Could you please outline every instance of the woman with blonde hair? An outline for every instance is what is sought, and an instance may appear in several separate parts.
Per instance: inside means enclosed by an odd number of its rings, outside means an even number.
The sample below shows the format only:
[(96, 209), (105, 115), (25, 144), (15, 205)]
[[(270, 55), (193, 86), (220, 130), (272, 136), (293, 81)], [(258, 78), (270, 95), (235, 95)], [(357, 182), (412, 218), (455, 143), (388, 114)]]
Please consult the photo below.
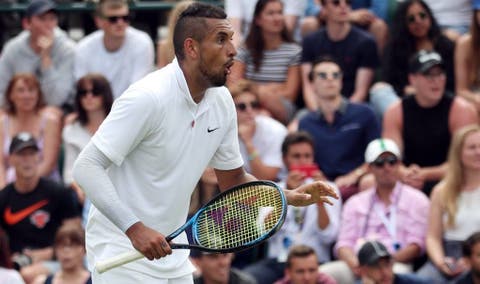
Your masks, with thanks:
[(173, 45), (173, 31), (179, 16), (190, 4), (196, 1), (190, 1), (181, 1), (176, 4), (174, 8), (170, 11), (168, 21), (168, 33), (165, 38), (161, 39), (157, 44), (157, 67), (161, 68), (170, 63), (174, 59), (175, 55)]
[(418, 271), (421, 276), (429, 277), (435, 283), (447, 283), (458, 276), (467, 269), (462, 259), (462, 244), (465, 239), (480, 228), (480, 184), (480, 125), (474, 124), (463, 127), (456, 132), (451, 143), (448, 158), (448, 170), (446, 175), (443, 179), (434, 189), (431, 196), (431, 203), (426, 243), (426, 249), (430, 260)]

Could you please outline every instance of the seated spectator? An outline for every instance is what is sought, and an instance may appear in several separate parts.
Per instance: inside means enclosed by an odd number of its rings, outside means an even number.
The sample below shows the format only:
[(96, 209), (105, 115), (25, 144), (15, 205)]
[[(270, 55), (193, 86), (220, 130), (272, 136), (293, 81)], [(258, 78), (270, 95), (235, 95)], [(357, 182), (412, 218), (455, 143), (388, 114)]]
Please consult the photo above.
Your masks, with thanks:
[(471, 33), (461, 36), (457, 42), (455, 52), (455, 73), (456, 93), (471, 102), (476, 108), (478, 113), (480, 110), (480, 55), (477, 51), (480, 50), (480, 0), (475, 0), (473, 3), (473, 12), (471, 17), (470, 32)]
[(287, 258), (286, 267), (284, 272), (285, 276), (284, 278), (274, 283), (276, 284), (336, 284), (337, 282), (329, 276), (318, 271), (318, 260), (314, 249), (305, 245), (297, 245), (290, 248)]
[(382, 243), (378, 241), (368, 241), (362, 245), (358, 253), (360, 272), (361, 281), (356, 282), (363, 284), (428, 284), (431, 282), (427, 279), (424, 279), (413, 274), (402, 274), (394, 273), (393, 269), (393, 257)]
[(252, 23), (244, 45), (239, 48), (235, 63), (232, 67), (232, 72), (228, 80), (233, 83), (240, 79), (247, 79), (252, 81), (261, 105), (276, 119), (286, 125), (293, 116), (296, 109), (295, 103), (301, 87), (300, 65), (301, 47), (293, 42), (287, 31), (283, 11), (283, 4), (281, 0), (259, 0), (256, 4)]
[(480, 234), (479, 230), (470, 236), (463, 244), (463, 256), (466, 260), (470, 268), (468, 272), (463, 274), (454, 284), (475, 284), (480, 283)]
[[(272, 283), (281, 278), (284, 272), (288, 251), (291, 246), (302, 244), (309, 244), (315, 251), (321, 263), (331, 261), (330, 249), (337, 236), (340, 224), (341, 200), (334, 200), (332, 205), (326, 205), (322, 203), (311, 205), (307, 207), (301, 207), (289, 206), (285, 222), (278, 232), (268, 240), (268, 247), (267, 258), (256, 262), (248, 266), (242, 270), (255, 277), (258, 283)], [(305, 183), (325, 179), (319, 170), (307, 167), (314, 166), (314, 143), (312, 138), (307, 132), (294, 132), (286, 136), (282, 146), (282, 154), (285, 167), (289, 169), (287, 177), (278, 184), (282, 188), (295, 188)], [(336, 189), (335, 184), (330, 185)]]
[(400, 3), (396, 9), (388, 43), (386, 45), (382, 61), (382, 68), (380, 74), (380, 81), (373, 86), (370, 91), (370, 101), (380, 118), (389, 106), (401, 98), (415, 93), (416, 91), (409, 81), (408, 77), (409, 71), (408, 61), (416, 53), (421, 50), (435, 51), (439, 53), (443, 60), (444, 68), (446, 75), (446, 90), (453, 92), (455, 80), (454, 75), (454, 51), (455, 43), (443, 35), (430, 9), (423, 0), (407, 0)]
[(468, 33), (469, 27), (469, 21), (472, 15), (471, 5), (475, 0), (440, 1), (434, 0), (425, 0), (426, 4), (430, 7), (441, 28), (443, 33), (453, 41), (455, 41), (461, 36)]
[[(234, 0), (225, 0), (225, 10), (232, 25), (234, 30), (233, 41), (234, 45), (237, 47), (241, 46), (249, 32), (249, 29), (253, 20), (255, 6), (258, 0), (244, 0), (240, 1)], [(284, 4), (285, 25), (290, 35), (298, 34), (297, 29), (299, 29), (299, 24), (304, 13), (307, 0), (281, 0)]]
[(89, 73), (99, 73), (106, 77), (109, 81), (113, 91), (114, 98), (118, 98), (130, 85), (152, 71), (154, 63), (154, 46), (150, 36), (146, 33), (130, 26), (131, 15), (129, 11), (129, 7), (126, 0), (102, 0), (97, 3), (95, 21), (99, 29), (91, 34), (83, 38), (78, 44), (75, 53), (74, 75), (76, 80)]
[(317, 100), (314, 92), (312, 83), (309, 79), (309, 75), (313, 67), (312, 62), (322, 55), (332, 55), (338, 61), (341, 68), (344, 72), (342, 79), (342, 86), (341, 94), (353, 102), (365, 102), (367, 98), (367, 94), (374, 77), (374, 70), (378, 64), (378, 51), (374, 40), (372, 36), (366, 32), (354, 26), (350, 22), (350, 16), (351, 8), (349, 0), (340, 0), (336, 1), (326, 0), (321, 0), (322, 8), (326, 16), (326, 27), (321, 28), (317, 31), (306, 36), (303, 41), (302, 46), (302, 76), (304, 101), (308, 109), (313, 110), (317, 110)]
[(351, 197), (344, 205), (341, 221), (340, 232), (334, 250), (339, 260), (321, 265), (321, 270), (335, 278), (339, 283), (354, 283), (356, 277), (360, 276), (360, 262), (355, 252), (365, 240), (382, 240), (395, 262), (394, 271), (401, 273), (411, 272), (413, 262), (423, 253), (427, 226), (429, 202), (428, 198), (418, 190), (403, 183), (399, 180), (400, 161), (401, 157), (399, 147), (390, 139), (377, 139), (369, 143), (365, 153), (365, 160), (368, 164), (369, 170), (375, 178), (376, 185)]
[(52, 246), (57, 229), (65, 222), (80, 222), (73, 194), (61, 185), (39, 176), (40, 154), (38, 144), (32, 134), (25, 132), (21, 132), (13, 138), (9, 148), (9, 159), (16, 172), (16, 179), (0, 191), (0, 226), (4, 228), (10, 240), (10, 248), (15, 259), (26, 258), (30, 261), (20, 266), (20, 272), (26, 283), (30, 283), (37, 276), (51, 273), (57, 269), (58, 263), (53, 262), (53, 250)]
[(14, 265), (12, 261), (10, 251), (8, 238), (4, 231), (0, 228), (0, 283), (5, 284), (25, 284), (21, 276), (18, 271), (14, 269)]
[[(367, 30), (375, 39), (379, 53), (382, 54), (387, 39), (388, 31), (388, 27), (385, 21), (387, 6), (389, 1), (381, 0), (370, 1), (360, 0), (353, 0), (351, 5), (353, 10), (350, 13), (350, 21), (357, 26)], [(374, 13), (378, 12), (379, 14)]]
[(75, 283), (92, 284), (92, 282), (89, 271), (87, 271), (83, 264), (85, 253), (85, 233), (81, 225), (76, 223), (67, 223), (61, 226), (56, 233), (53, 246), (56, 259), (57, 259), (60, 264), (60, 270), (48, 276), (44, 275), (38, 277), (34, 280), (34, 284), (70, 284)]
[(309, 77), (317, 102), (318, 109), (309, 113), (300, 119), (298, 129), (308, 132), (314, 138), (315, 146), (315, 162), (328, 180), (334, 181), (340, 190), (344, 201), (358, 190), (357, 185), (361, 176), (365, 173), (366, 167), (363, 156), (367, 144), (374, 139), (379, 137), (380, 128), (374, 113), (368, 106), (350, 102), (341, 96), (343, 72), (338, 63), (331, 57), (323, 56), (314, 62)]
[(62, 133), (64, 149), (63, 178), (64, 184), (71, 187), (77, 194), (78, 198), (84, 209), (84, 219), (85, 221), (90, 205), (89, 201), (84, 202), (85, 197), (83, 192), (73, 179), (72, 170), (74, 162), (80, 153), (90, 140), (93, 135), (110, 111), (113, 101), (113, 94), (107, 79), (103, 76), (99, 74), (88, 74), (79, 79), (76, 88), (75, 106), (76, 112), (73, 113), (71, 121), (67, 121)]
[(16, 74), (10, 81), (6, 90), (6, 106), (5, 111), (0, 111), (0, 149), (3, 149), (3, 162), (0, 162), (0, 186), (4, 186), (9, 183), (15, 180), (15, 170), (8, 162), (8, 158), (9, 154), (8, 149), (13, 137), (20, 132), (25, 131), (33, 134), (39, 143), (41, 161), (38, 168), (40, 176), (48, 177), (56, 181), (60, 181), (60, 175), (57, 166), (61, 137), (61, 122), (60, 111), (53, 107), (45, 107), (44, 102), (44, 96), (41, 90), (39, 82), (33, 74)]
[(193, 261), (200, 270), (199, 274), (194, 279), (194, 284), (207, 284), (211, 283), (222, 284), (255, 284), (257, 283), (251, 276), (231, 267), (231, 263), (234, 257), (233, 253), (208, 253), (195, 250), (191, 251)]
[(409, 82), (416, 90), (416, 94), (412, 96), (407, 96), (395, 103), (386, 111), (383, 122), (383, 136), (395, 141), (403, 153), (403, 166), (401, 172), (401, 180), (414, 187), (421, 189), (425, 194), (429, 195), (433, 186), (444, 176), (446, 168), (446, 160), (452, 134), (461, 127), (472, 123), (478, 123), (478, 117), (474, 107), (463, 98), (449, 94), (445, 89), (446, 79), (445, 68), (441, 57), (438, 53), (421, 50), (412, 57), (409, 62)]
[(5, 100), (7, 96), (7, 86), (14, 76), (19, 73), (31, 73), (36, 75), (40, 82), (41, 91), (45, 96), (45, 102), (49, 105), (60, 106), (70, 103), (74, 82), (73, 72), (74, 50), (75, 43), (68, 38), (67, 34), (58, 28), (58, 17), (56, 7), (54, 2), (50, 0), (31, 0), (28, 5), (22, 23), (24, 31), (7, 42), (4, 47), (0, 57), (0, 101), (0, 105), (5, 106)]
[(272, 118), (259, 114), (260, 103), (251, 83), (247, 81), (243, 80), (236, 83), (237, 84), (229, 88), (236, 106), (238, 123), (238, 130), (241, 154), (244, 161), (244, 166), (247, 172), (251, 173), (259, 179), (276, 180), (279, 173), (282, 167), (281, 144), (287, 133), (287, 129), (280, 123)]
[(480, 228), (480, 213), (477, 209), (480, 205), (480, 166), (478, 160), (478, 154), (480, 147), (480, 128), (477, 123), (460, 129), (456, 132), (449, 150), (448, 161), (448, 167), (445, 177), (434, 189), (431, 196), (431, 205), (426, 244), (429, 260), (419, 271), (420, 275), (431, 278), (434, 283), (445, 283), (449, 282), (467, 269), (462, 257), (462, 249), (463, 241)]
[(165, 66), (171, 62), (175, 58), (173, 43), (173, 31), (176, 23), (179, 16), (190, 4), (195, 1), (183, 0), (176, 3), (174, 8), (169, 12), (168, 21), (168, 33), (165, 38), (162, 38), (157, 44), (157, 67), (161, 68)]

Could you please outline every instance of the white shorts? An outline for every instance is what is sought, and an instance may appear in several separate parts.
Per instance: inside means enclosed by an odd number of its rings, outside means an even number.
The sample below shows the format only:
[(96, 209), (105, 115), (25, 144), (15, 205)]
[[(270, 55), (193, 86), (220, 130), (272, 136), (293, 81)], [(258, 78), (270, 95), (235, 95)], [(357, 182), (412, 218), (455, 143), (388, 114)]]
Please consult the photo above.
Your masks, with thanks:
[(139, 284), (143, 283), (160, 284), (193, 284), (193, 275), (191, 274), (176, 278), (171, 279), (159, 278), (149, 275), (141, 273), (131, 270), (119, 267), (107, 272), (100, 274), (95, 270), (92, 274), (92, 280), (93, 284), (113, 284), (111, 283), (120, 284)]

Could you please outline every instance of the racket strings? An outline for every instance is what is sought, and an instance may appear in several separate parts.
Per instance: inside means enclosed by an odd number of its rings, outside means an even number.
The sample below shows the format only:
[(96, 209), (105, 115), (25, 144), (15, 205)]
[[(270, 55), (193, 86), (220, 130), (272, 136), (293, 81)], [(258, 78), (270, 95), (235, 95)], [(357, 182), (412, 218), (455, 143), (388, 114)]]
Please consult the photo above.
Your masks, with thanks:
[(226, 249), (246, 245), (261, 238), (275, 228), (282, 215), (282, 197), (278, 190), (265, 185), (256, 185), (237, 190), (231, 194), (226, 195), (222, 198), (211, 204), (202, 213), (197, 220), (195, 236), (198, 243), (203, 246), (215, 249)]

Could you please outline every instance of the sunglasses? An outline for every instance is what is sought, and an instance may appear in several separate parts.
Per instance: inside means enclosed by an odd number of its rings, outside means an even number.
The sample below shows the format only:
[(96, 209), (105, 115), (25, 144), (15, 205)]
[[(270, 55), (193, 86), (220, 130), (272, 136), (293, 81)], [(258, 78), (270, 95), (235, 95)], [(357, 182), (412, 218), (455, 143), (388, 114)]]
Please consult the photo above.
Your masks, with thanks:
[(418, 16), (422, 22), (424, 20), (429, 16), (424, 12), (419, 12), (416, 16), (415, 14), (409, 15), (407, 17), (407, 22), (410, 24), (414, 23), (416, 21), (417, 17)]
[(79, 91), (78, 89), (78, 94), (80, 97), (84, 97), (85, 96), (89, 93), (93, 95), (94, 96), (100, 96), (101, 94), (102, 93), (98, 90), (94, 89), (80, 89)]
[(398, 158), (394, 156), (388, 156), (390, 157), (380, 158), (379, 158), (372, 162), (371, 164), (375, 166), (376, 167), (382, 167), (387, 163), (392, 166), (398, 163)]
[(341, 78), (342, 74), (342, 72), (334, 72), (330, 73), (324, 72), (316, 72), (315, 74), (318, 78), (322, 80), (326, 80), (330, 78), (337, 80)]
[(260, 105), (258, 101), (254, 101), (250, 103), (240, 103), (236, 104), (236, 108), (241, 111), (244, 111), (249, 107), (254, 110), (259, 109), (260, 107)]
[[(342, 0), (333, 0), (329, 3), (333, 4), (333, 5), (338, 7), (341, 4)], [(350, 6), (351, 4), (351, 0), (343, 0), (343, 1), (345, 4)]]
[(128, 13), (127, 15), (117, 16), (110, 16), (104, 17), (112, 24), (113, 24), (117, 23), (120, 19), (124, 21), (123, 22), (129, 23), (131, 19), (131, 17)]

